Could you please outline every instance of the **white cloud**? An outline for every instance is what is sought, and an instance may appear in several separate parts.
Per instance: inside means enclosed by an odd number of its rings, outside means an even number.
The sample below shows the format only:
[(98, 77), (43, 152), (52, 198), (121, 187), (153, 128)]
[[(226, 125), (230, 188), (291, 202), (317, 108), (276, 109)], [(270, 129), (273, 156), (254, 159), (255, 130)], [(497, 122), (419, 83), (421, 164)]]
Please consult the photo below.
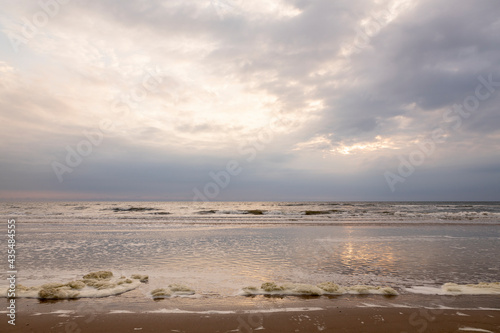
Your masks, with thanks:
[[(355, 166), (376, 169), (399, 154), (409, 151), (442, 124), (443, 112), (475, 91), (477, 75), (494, 73), (495, 80), (500, 80), (497, 66), (500, 55), (498, 4), (493, 2), (459, 3), (443, 0), (407, 1), (262, 1), (223, 0), (197, 1), (110, 1), (69, 2), (15, 53), (11, 48), (0, 50), (0, 118), (9, 125), (0, 135), (0, 152), (6, 161), (48, 161), (65, 153), (65, 145), (75, 145), (86, 130), (95, 130), (102, 119), (113, 119), (117, 136), (106, 138), (106, 146), (96, 147), (95, 154), (105, 161), (108, 151), (146, 151), (159, 156), (177, 156), (175, 162), (184, 165), (178, 170), (188, 170), (199, 155), (211, 162), (241, 157), (236, 153), (241, 143), (256, 139), (259, 131), (269, 128), (270, 119), (278, 113), (287, 116), (288, 123), (275, 131), (273, 140), (257, 156), (280, 170), (299, 170), (306, 175), (321, 170), (328, 175), (360, 172)], [(451, 164), (462, 157), (461, 148), (466, 147), (480, 164), (499, 143), (498, 95), (494, 95), (457, 131), (447, 134), (446, 153), (432, 158)], [(0, 23), (4, 33), (21, 32), (24, 22), (42, 9), (36, 1), (4, 2)], [(161, 81), (154, 90), (144, 90), (144, 81), (150, 70), (161, 71)], [(338, 160), (342, 168), (331, 169), (329, 163)], [(115, 107), (118, 102), (123, 107), (119, 113)], [(366, 35), (358, 39), (360, 28)]]

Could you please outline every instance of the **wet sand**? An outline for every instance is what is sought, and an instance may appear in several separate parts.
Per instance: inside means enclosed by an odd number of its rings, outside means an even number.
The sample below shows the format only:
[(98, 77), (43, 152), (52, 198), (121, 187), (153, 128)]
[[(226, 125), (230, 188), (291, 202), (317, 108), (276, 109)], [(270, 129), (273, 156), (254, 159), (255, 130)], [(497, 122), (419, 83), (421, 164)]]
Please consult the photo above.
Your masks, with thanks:
[(341, 308), (313, 311), (299, 312), (214, 314), (146, 313), (96, 314), (92, 316), (83, 316), (63, 314), (51, 314), (35, 316), (29, 315), (20, 315), (15, 327), (7, 324), (5, 319), (0, 324), (0, 332), (157, 332), (294, 332), (426, 332), (430, 333), (461, 332), (475, 332), (500, 332), (500, 313), (496, 311), (479, 310), (471, 311), (446, 310), (435, 313), (421, 309), (367, 308)]
[[(428, 295), (402, 295), (394, 297), (370, 296), (354, 296), (297, 298), (291, 297), (232, 297), (187, 299), (181, 298), (154, 301), (148, 298), (136, 303), (135, 299), (125, 294), (117, 297), (97, 299), (82, 299), (70, 301), (41, 302), (35, 299), (17, 299), (16, 326), (9, 325), (7, 314), (1, 313), (0, 332), (172, 332), (368, 332), (373, 333), (386, 332), (430, 332), (442, 333), (449, 332), (500, 332), (500, 316), (498, 296), (441, 297)], [(3, 301), (2, 308), (7, 304)]]

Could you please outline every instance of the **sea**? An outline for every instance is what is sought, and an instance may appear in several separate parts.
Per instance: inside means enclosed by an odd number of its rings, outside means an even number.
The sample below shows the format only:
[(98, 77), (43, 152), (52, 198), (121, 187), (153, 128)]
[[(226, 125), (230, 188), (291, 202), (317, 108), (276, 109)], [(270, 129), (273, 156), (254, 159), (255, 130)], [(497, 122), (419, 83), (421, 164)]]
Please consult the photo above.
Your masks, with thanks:
[[(0, 296), (7, 297), (10, 271), (16, 271), (17, 298), (45, 299), (108, 298), (128, 302), (128, 308), (160, 299), (184, 298), (194, 303), (201, 299), (222, 301), (271, 296), (285, 298), (304, 297), (317, 299), (347, 295), (350, 299), (367, 295), (381, 304), (398, 295), (420, 295), (419, 301), (426, 295), (489, 295), (500, 301), (500, 202), (38, 202), (5, 203), (0, 203), (1, 234), (0, 248), (4, 258), (0, 266)], [(8, 224), (15, 224), (15, 261), (10, 270), (7, 254), (9, 243)], [(111, 276), (86, 275), (93, 272), (112, 272)], [(73, 280), (84, 284), (67, 285)], [(101, 278), (108, 283), (95, 284)]]

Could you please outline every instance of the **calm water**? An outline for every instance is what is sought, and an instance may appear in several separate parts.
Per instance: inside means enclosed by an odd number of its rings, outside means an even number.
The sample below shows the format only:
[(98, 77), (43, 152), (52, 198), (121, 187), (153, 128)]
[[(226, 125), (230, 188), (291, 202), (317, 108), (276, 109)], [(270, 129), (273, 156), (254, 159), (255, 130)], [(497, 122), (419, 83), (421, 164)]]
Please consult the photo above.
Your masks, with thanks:
[[(144, 291), (170, 283), (183, 283), (203, 294), (234, 295), (243, 287), (268, 281), (310, 283), (333, 281), (345, 285), (365, 284), (388, 285), (398, 288), (420, 285), (440, 285), (447, 282), (464, 283), (492, 282), (500, 280), (500, 203), (185, 203), (136, 203), (82, 202), (78, 203), (0, 203), (0, 216), (5, 231), (7, 218), (16, 218), (18, 283), (34, 285), (49, 281), (66, 281), (95, 270), (110, 270), (117, 274), (129, 275), (134, 273), (149, 274), (150, 281)], [(5, 236), (0, 243), (1, 248), (7, 249)], [(5, 281), (5, 268), (0, 276)]]

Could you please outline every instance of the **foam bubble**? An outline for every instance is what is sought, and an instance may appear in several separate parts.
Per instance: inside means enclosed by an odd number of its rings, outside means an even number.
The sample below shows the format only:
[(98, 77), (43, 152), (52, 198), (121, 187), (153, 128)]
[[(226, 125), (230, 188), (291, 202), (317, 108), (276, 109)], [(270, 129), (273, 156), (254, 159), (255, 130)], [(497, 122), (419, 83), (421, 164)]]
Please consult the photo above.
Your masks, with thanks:
[[(112, 296), (120, 294), (137, 288), (141, 283), (141, 279), (129, 279), (123, 276), (119, 278), (114, 278), (112, 272), (106, 271), (100, 271), (84, 275), (83, 279), (64, 283), (54, 282), (56, 283), (48, 283), (38, 286), (28, 287), (21, 285), (16, 285), (16, 298), (61, 299), (94, 298)], [(0, 297), (8, 297), (8, 288), (0, 290)]]
[(460, 326), (459, 331), (464, 331), (477, 332), (494, 333), (493, 331), (488, 330), (479, 328), (467, 327), (461, 327)]
[(152, 313), (173, 314), (234, 314), (237, 312), (232, 310), (224, 311), (217, 310), (197, 311), (192, 311), (176, 309), (163, 309), (165, 308), (157, 310), (147, 311), (144, 313)]
[(131, 314), (136, 313), (131, 311), (125, 310), (112, 310), (108, 313), (111, 314)]
[(154, 299), (165, 298), (173, 297), (178, 296), (186, 296), (195, 294), (194, 290), (186, 286), (179, 284), (172, 284), (165, 288), (158, 288), (151, 291), (151, 295)]
[(134, 274), (132, 275), (131, 276), (132, 279), (136, 279), (140, 281), (141, 282), (148, 282), (149, 278), (149, 276), (147, 275)]
[(320, 311), (325, 309), (318, 307), (297, 307), (295, 308), (276, 308), (268, 309), (246, 310), (238, 311), (238, 312), (231, 310), (213, 310), (197, 311), (193, 311), (177, 309), (162, 309), (143, 312), (145, 313), (153, 313), (176, 314), (233, 314), (237, 313), (246, 314), (271, 313), (288, 312), (299, 312)]
[(362, 285), (350, 286), (348, 287), (340, 286), (332, 282), (326, 282), (316, 285), (296, 283), (287, 283), (279, 285), (273, 282), (267, 282), (262, 284), (260, 288), (252, 286), (243, 288), (239, 293), (239, 295), (247, 296), (254, 295), (284, 295), (307, 296), (335, 295), (350, 294), (369, 294), (392, 295), (398, 295), (397, 291), (390, 287), (386, 287)]
[(483, 282), (476, 284), (467, 284), (463, 285), (452, 283), (447, 283), (441, 286), (440, 288), (436, 287), (422, 286), (414, 286), (409, 288), (405, 288), (405, 290), (410, 292), (419, 294), (438, 295), (495, 295), (500, 294), (500, 282), (493, 282), (489, 283), (485, 282)]

